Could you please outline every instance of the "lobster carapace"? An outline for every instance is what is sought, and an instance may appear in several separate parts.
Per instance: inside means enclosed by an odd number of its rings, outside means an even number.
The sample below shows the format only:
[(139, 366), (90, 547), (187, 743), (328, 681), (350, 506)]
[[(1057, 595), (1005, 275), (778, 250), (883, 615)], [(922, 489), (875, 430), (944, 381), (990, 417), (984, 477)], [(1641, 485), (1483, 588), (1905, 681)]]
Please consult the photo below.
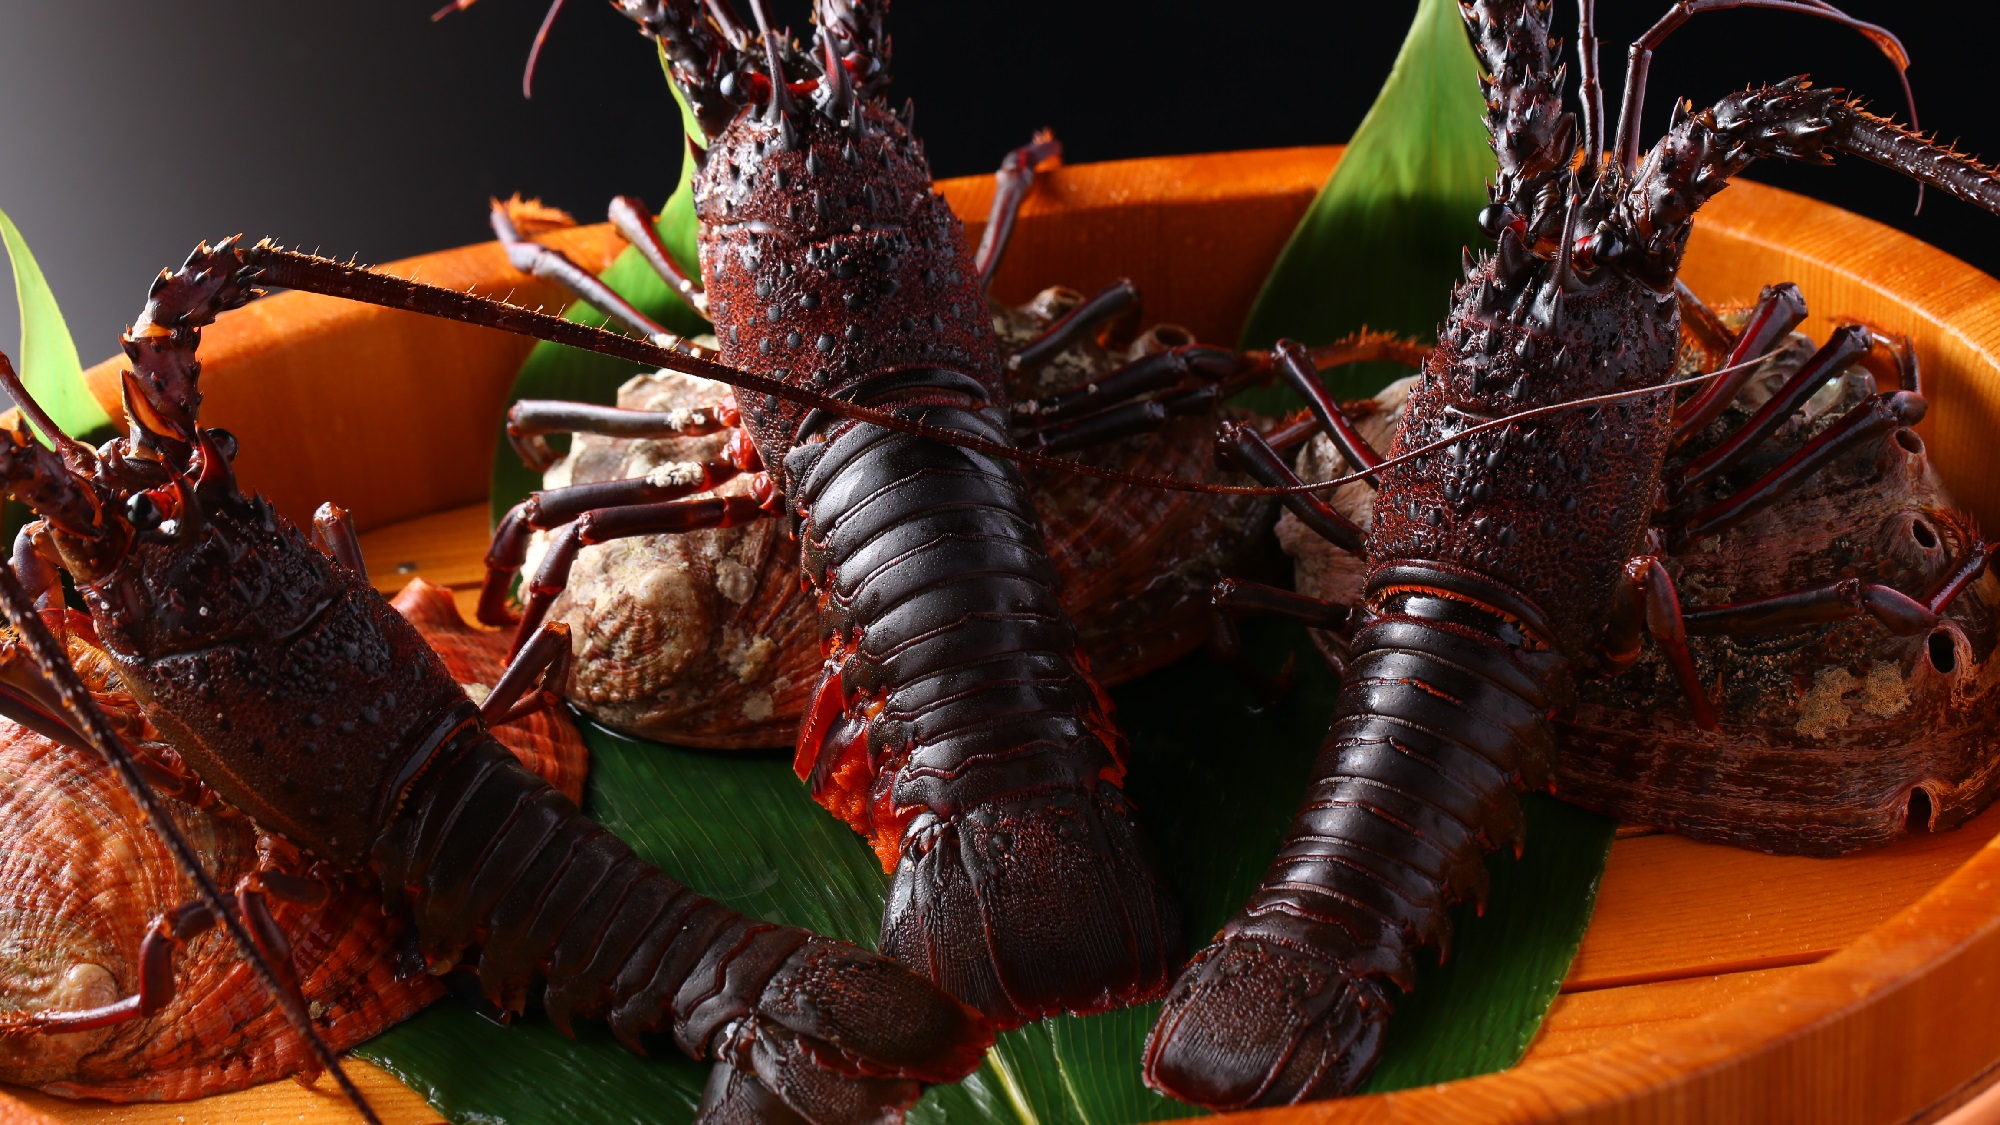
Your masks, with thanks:
[[(1730, 368), (1680, 403), (1671, 384), (1681, 341), (1679, 269), (1697, 208), (1754, 159), (1860, 155), (2000, 212), (2000, 183), (1991, 172), (1800, 78), (1734, 94), (1707, 109), (1679, 106), (1666, 136), (1640, 159), (1636, 135), (1646, 61), (1666, 33), (1693, 12), (1742, 5), (1735, 0), (1679, 4), (1635, 47), (1616, 152), (1603, 158), (1593, 42), (1583, 35), (1583, 121), (1565, 110), (1547, 0), (1473, 0), (1460, 8), (1486, 77), (1488, 123), (1499, 169), (1482, 222), (1498, 249), (1468, 261), (1437, 344), (1409, 395), (1387, 462), (1361, 442), (1342, 441), (1340, 408), (1321, 393), (1314, 407), (1356, 469), (1379, 469), (1372, 524), (1365, 534), (1323, 503), (1291, 501), (1304, 524), (1367, 559), (1367, 577), (1331, 730), (1282, 849), (1251, 899), (1178, 979), (1146, 1046), (1147, 1081), (1172, 1095), (1216, 1109), (1289, 1103), (1349, 1091), (1373, 1066), (1397, 991), (1411, 987), (1415, 953), (1448, 938), (1450, 904), (1483, 895), (1486, 851), (1521, 844), (1518, 791), (1550, 784), (1555, 716), (1571, 704), (1578, 675), (1630, 666), (1648, 632), (1673, 668), (1694, 725), (1713, 725), (1713, 711), (1687, 654), (1689, 631), (1733, 632), (1852, 618), (1922, 635), (1986, 564), (1987, 546), (1972, 538), (1935, 584), (1913, 596), (1876, 581), (1850, 579), (1684, 613), (1662, 557), (1655, 503), (1671, 506), (1678, 481), (1715, 466), (1666, 466), (1674, 445), (1709, 424), (1793, 320), (1744, 332)], [(1908, 387), (1871, 395), (1796, 457), (1673, 528), (1705, 535), (1770, 503), (1844, 453), (1892, 438), (1922, 417), (1924, 399)], [(1241, 462), (1273, 484), (1297, 480), (1250, 435), (1232, 434)], [(1858, 25), (1900, 61), (1900, 47), (1880, 28)], [(1753, 446), (1770, 432), (1761, 417), (1737, 446)], [(1789, 394), (1769, 411), (1780, 421), (1804, 399)], [(1827, 4), (1793, 6), (1854, 24)], [(1594, 398), (1592, 405), (1523, 417), (1528, 412)], [(1443, 440), (1437, 455), (1404, 457)]]

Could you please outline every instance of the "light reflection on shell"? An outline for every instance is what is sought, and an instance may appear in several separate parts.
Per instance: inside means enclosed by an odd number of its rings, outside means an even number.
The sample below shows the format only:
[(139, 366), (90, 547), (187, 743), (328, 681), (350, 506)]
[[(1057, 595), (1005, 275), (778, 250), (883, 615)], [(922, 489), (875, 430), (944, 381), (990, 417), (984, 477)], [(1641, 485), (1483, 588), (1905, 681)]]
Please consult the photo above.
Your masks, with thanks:
[[(139, 940), (154, 916), (194, 898), (193, 890), (108, 767), (98, 760), (0, 719), (0, 873), (0, 1013), (92, 1007), (136, 992)], [(306, 1050), (219, 929), (188, 942), (176, 957), (177, 996), (153, 1017), (79, 1034), (0, 1037), (0, 1080), (65, 1096), (133, 1100), (179, 1100), (237, 1089), (294, 1074), (306, 1063)], [(294, 946), (294, 965), (318, 1029), (337, 1052), (364, 1041), (443, 995), (443, 985), (422, 973), (398, 980), (396, 949), (402, 925), (385, 913), (373, 888), (355, 885), (315, 912), (274, 901), (274, 915)], [(465, 624), (448, 591), (418, 580), (394, 600), (463, 683), (492, 684), (503, 666), (507, 635)], [(579, 798), (588, 752), (568, 717), (543, 714), (495, 731), (498, 738), (571, 798)], [(165, 804), (224, 890), (257, 865), (258, 833), (251, 821), (233, 813), (211, 814), (171, 800)], [(134, 738), (153, 737), (89, 633), (88, 619), (72, 615), (71, 656), (116, 721)]]
[[(797, 545), (787, 537), (785, 521), (771, 520), (735, 528), (618, 541), (583, 549), (549, 618), (570, 624), (577, 661), (569, 690), (573, 702), (604, 724), (641, 737), (711, 748), (781, 747), (793, 741), (821, 665), (813, 611), (799, 586)], [(1030, 480), (1052, 558), (1093, 668), (1106, 683), (1118, 683), (1173, 661), (1207, 636), (1206, 590), (1268, 522), (1271, 504), (1255, 498), (1202, 496), (1118, 487), (1066, 474), (1047, 474)], [(727, 435), (640, 441), (578, 435), (570, 456), (546, 474), (545, 487), (640, 476), (670, 462), (718, 459)], [(1085, 453), (1081, 459), (1134, 472), (1216, 479), (1212, 419), (1175, 418), (1160, 433), (1124, 439)], [(1113, 370), (1131, 357), (1190, 341), (1184, 329), (1159, 324), (1116, 352), (1087, 339), (1009, 387), (1016, 398), (1062, 389)], [(635, 377), (620, 390), (619, 406), (639, 409), (703, 406), (719, 401), (726, 388), (685, 375), (664, 373)], [(1054, 287), (1020, 308), (993, 310), (1003, 350), (1019, 347), (1084, 298), (1074, 291)], [(538, 533), (524, 572), (532, 575), (549, 538)], [(740, 477), (717, 490), (723, 495), (748, 495), (748, 480)]]
[[(1939, 631), (1897, 638), (1869, 619), (1745, 636), (1689, 638), (1698, 672), (1717, 703), (1720, 730), (1694, 729), (1670, 670), (1650, 642), (1638, 664), (1619, 677), (1580, 676), (1578, 706), (1559, 723), (1559, 795), (1631, 823), (1653, 825), (1700, 839), (1780, 853), (1830, 855), (1887, 843), (1908, 830), (1949, 829), (1988, 805), (2000, 783), (2000, 661), (1992, 658), (2000, 635), (2000, 583), (1990, 571), (1955, 601)], [(1784, 500), (1721, 534), (1686, 546), (1667, 561), (1685, 606), (1754, 599), (1856, 575), (1926, 598), (1976, 537), (1968, 518), (1958, 514), (1913, 432), (1847, 455)], [(1830, 384), (1753, 459), (1702, 494), (1704, 503), (1756, 479), (1874, 390), (1873, 376), (1858, 368)], [(1294, 559), (1299, 590), (1352, 605), (1359, 597), (1366, 567), (1284, 516), (1277, 525), (1280, 542)], [(1728, 412), (1688, 444), (1669, 466), (1710, 447), (1747, 418), (1813, 352), (1813, 341), (1796, 335)], [(1376, 449), (1385, 449), (1410, 381), (1386, 389), (1358, 427)], [(1329, 443), (1319, 438), (1300, 455), (1299, 473), (1320, 480), (1347, 471)], [(1365, 526), (1373, 491), (1356, 483), (1333, 493), (1330, 503)], [(1690, 352), (1683, 374), (1699, 370)]]

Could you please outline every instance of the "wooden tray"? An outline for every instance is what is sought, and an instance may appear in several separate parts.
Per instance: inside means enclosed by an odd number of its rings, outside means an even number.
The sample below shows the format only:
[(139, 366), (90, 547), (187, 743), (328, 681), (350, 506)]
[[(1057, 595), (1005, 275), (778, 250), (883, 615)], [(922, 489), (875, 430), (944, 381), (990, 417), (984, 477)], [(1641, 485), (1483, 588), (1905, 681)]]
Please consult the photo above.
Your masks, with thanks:
[[(2000, 812), (1952, 832), (1837, 861), (1772, 857), (1629, 830), (1615, 844), (1593, 921), (1562, 994), (1524, 1064), (1501, 1074), (1405, 1092), (1260, 1114), (1271, 1122), (1879, 1123), (1938, 1120), (2000, 1074), (2000, 843)], [(485, 547), (487, 474), (506, 387), (528, 344), (513, 337), (289, 293), (225, 316), (204, 341), (205, 417), (239, 434), (241, 478), (301, 520), (324, 498), (354, 510), (377, 582), (391, 590), (418, 573), (469, 594)], [(1712, 301), (1750, 302), (1765, 282), (1797, 281), (1815, 314), (1806, 329), (1822, 337), (1836, 316), (1858, 316), (1914, 335), (1933, 404), (1924, 428), (1940, 471), (1989, 529), (2000, 521), (2000, 282), (1889, 228), (1785, 192), (1739, 182), (1706, 207), (1688, 257), (1685, 279)], [(1265, 271), (1341, 152), (1330, 147), (1117, 162), (1061, 169), (1036, 188), (996, 288), (1010, 302), (1056, 282), (1087, 290), (1124, 274), (1142, 286), (1150, 318), (1183, 322), (1205, 340), (1232, 341)], [(0, 1122), (353, 1121), (337, 1098), (283, 1083), (196, 1103), (115, 1107), (20, 1092), (0, 1099)], [(483, 245), (408, 260), (391, 268), (429, 281), (556, 303), (556, 295), (514, 275), (495, 246)], [(438, 1115), (386, 1074), (360, 1063), (353, 1067), (392, 1122), (435, 1121)], [(604, 228), (582, 228), (553, 239), (595, 269), (620, 247)], [(993, 184), (984, 178), (944, 182), (944, 192), (977, 233)], [(93, 388), (116, 414), (116, 362), (92, 369)]]

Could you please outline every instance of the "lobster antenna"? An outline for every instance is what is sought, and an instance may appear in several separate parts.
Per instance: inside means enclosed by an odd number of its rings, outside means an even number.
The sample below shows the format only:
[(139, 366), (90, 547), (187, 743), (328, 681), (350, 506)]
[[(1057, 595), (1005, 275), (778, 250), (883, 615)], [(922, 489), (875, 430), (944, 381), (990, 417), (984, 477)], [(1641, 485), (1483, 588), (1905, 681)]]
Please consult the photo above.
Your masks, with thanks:
[(524, 99), (532, 99), (532, 83), (539, 59), (553, 25), (564, 4), (564, 0), (552, 0), (534, 38), (524, 69), (522, 80), (522, 92)]
[(341, 1090), (369, 1125), (382, 1125), (381, 1120), (314, 1027), (299, 996), (283, 984), (165, 809), (79, 678), (64, 649), (58, 643), (9, 565), (0, 564), (0, 607), (93, 750), (108, 761), (155, 831), (195, 885), (202, 904), (219, 920), (323, 1069), (332, 1073)]
[(1599, 42), (1595, 30), (1595, 0), (1579, 0), (1579, 20), (1577, 44), (1580, 78), (1578, 93), (1581, 104), (1584, 127), (1584, 169), (1595, 176), (1600, 172), (1604, 159), (1604, 102), (1600, 74)]
[(727, 0), (703, 0), (703, 6), (727, 42), (738, 52), (747, 51), (749, 37), (730, 9)]
[(1564, 401), (1487, 420), (1381, 462), (1364, 470), (1342, 477), (1295, 487), (1273, 488), (1266, 490), (1243, 490), (1271, 494), (1313, 492), (1361, 480), (1375, 475), (1386, 469), (1424, 456), (1478, 433), (1579, 408), (1591, 407), (1707, 383), (1725, 375), (1757, 365), (1780, 354), (1783, 348), (1774, 349), (1717, 370), (1651, 386)]
[(1088, 477), (1133, 486), (1188, 493), (1269, 496), (1318, 492), (1375, 475), (1386, 468), (1487, 429), (1573, 409), (1663, 392), (1712, 380), (1774, 356), (1775, 350), (1712, 372), (1652, 386), (1567, 401), (1494, 419), (1349, 476), (1291, 486), (1231, 485), (1124, 472), (1044, 454), (910, 420), (890, 412), (673, 351), (653, 343), (485, 298), (415, 282), (278, 247), (266, 241), (234, 253), (272, 286), (306, 291), (493, 328), (728, 384), (740, 390), (777, 397), (835, 415), (1019, 463), (1028, 468)]
[[(1826, 19), (1856, 31), (1872, 42), (1897, 68), (1913, 130), (1918, 128), (1916, 106), (1907, 75), (1910, 57), (1900, 40), (1886, 28), (1852, 17), (1826, 0), (1680, 0), (1630, 47), (1624, 94), (1617, 126), (1615, 163), (1629, 175), (1637, 169), (1641, 112), (1652, 54), (1671, 34), (1695, 13), (1752, 7), (1794, 12)], [(1919, 183), (1919, 207), (1922, 199), (1922, 187)]]

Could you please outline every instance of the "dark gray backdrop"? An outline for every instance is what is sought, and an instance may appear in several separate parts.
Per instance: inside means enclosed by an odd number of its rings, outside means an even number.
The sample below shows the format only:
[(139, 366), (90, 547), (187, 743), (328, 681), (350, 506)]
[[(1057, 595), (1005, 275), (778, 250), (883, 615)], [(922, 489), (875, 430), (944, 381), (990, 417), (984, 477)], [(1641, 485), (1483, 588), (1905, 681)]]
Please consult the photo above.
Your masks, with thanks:
[[(519, 73), (543, 0), (490, 0), (434, 25), (427, 0), (9, 0), (0, 5), (0, 204), (20, 223), (50, 275), (87, 363), (109, 354), (155, 271), (179, 259), (197, 239), (241, 232), (377, 261), (484, 238), (484, 199), (520, 189), (594, 220), (611, 194), (634, 190), (659, 203), (678, 168), (676, 122), (649, 45), (600, 0), (570, 0), (548, 43), (532, 102), (519, 97)], [(1415, 0), (1154, 0), (1145, 4), (1097, 0), (898, 0), (893, 19), (898, 96), (911, 96), (938, 175), (978, 173), (1039, 125), (1057, 128), (1074, 160), (1341, 141), (1351, 133), (1390, 64)], [(1749, 11), (1703, 15), (1678, 34), (1656, 63), (1647, 123), (1655, 136), (1676, 93), (1710, 101), (1738, 85), (1800, 72), (1872, 93), (1881, 109), (1897, 105), (1892, 73), (1857, 36), (1794, 15)], [(1923, 124), (2000, 159), (1992, 80), (2000, 43), (2000, 2), (1850, 0), (1853, 13), (1891, 25), (1909, 43)], [(1915, 193), (1891, 174), (1850, 162), (1833, 169), (1759, 166), (1754, 175), (1860, 210), (1943, 246), (1990, 272), (2000, 272), (2000, 221), (1933, 193), (1922, 217), (1909, 215)], [(1626, 42), (1667, 7), (1661, 0), (1600, 0), (1609, 103), (1616, 106)], [(13, 303), (0, 290), (0, 349), (12, 350), (18, 334)], [(804, 28), (806, 0), (775, 0), (780, 14)], [(1560, 0), (1559, 29), (1569, 35), (1574, 5)]]

